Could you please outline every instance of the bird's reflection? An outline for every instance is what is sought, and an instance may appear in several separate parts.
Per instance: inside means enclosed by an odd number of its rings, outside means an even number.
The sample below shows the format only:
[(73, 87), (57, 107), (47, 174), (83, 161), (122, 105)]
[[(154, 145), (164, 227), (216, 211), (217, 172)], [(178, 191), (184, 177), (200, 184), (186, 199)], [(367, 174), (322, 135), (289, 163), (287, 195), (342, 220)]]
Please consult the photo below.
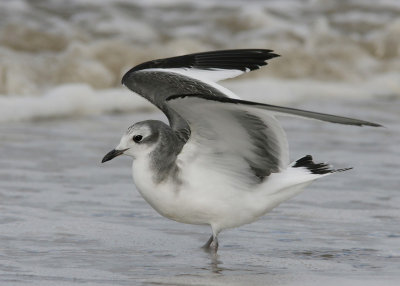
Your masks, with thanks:
[(205, 250), (205, 251), (208, 255), (210, 259), (210, 271), (216, 274), (222, 274), (222, 271), (225, 270), (224, 268), (219, 265), (223, 264), (224, 263), (220, 260), (220, 256), (216, 252), (208, 250)]
[(225, 269), (220, 266), (222, 264), (223, 264), (221, 260), (218, 258), (220, 258), (218, 254), (216, 253), (210, 253), (211, 262), (210, 263), (211, 267), (211, 271), (214, 273), (218, 274), (222, 274), (222, 271)]

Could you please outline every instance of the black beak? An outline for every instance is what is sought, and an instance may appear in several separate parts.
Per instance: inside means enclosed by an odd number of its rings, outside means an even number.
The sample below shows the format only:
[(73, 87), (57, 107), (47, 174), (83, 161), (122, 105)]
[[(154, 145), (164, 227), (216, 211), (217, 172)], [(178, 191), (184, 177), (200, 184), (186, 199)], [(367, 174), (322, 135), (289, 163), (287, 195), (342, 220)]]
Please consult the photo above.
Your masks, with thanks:
[(123, 154), (126, 150), (127, 150), (129, 149), (117, 150), (115, 149), (106, 154), (102, 160), (102, 163), (106, 162), (118, 156)]

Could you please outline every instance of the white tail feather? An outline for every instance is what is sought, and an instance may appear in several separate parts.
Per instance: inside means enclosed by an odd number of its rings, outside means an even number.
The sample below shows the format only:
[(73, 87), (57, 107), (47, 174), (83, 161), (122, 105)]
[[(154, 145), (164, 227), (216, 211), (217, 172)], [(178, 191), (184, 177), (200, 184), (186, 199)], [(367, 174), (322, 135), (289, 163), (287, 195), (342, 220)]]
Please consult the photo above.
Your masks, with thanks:
[(265, 213), (274, 208), (283, 202), (299, 194), (309, 185), (315, 180), (319, 178), (324, 177), (333, 173), (345, 171), (352, 168), (340, 169), (334, 170), (329, 167), (329, 165), (320, 163), (316, 164), (312, 161), (312, 157), (308, 155), (294, 162), (288, 166), (288, 168), (278, 173), (272, 173), (262, 186), (264, 191), (264, 195), (268, 196), (268, 204)]

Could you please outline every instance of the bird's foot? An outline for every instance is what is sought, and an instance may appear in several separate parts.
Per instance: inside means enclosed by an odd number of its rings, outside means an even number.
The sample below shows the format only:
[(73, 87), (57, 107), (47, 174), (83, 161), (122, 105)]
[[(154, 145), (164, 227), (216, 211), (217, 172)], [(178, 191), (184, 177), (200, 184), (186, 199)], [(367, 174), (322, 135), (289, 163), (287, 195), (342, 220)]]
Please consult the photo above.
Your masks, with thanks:
[(219, 244), (218, 243), (218, 239), (216, 238), (214, 238), (210, 246), (210, 249), (215, 253), (217, 252)]
[(202, 248), (206, 251), (209, 252), (216, 253), (218, 249), (218, 241), (217, 237), (215, 237), (211, 236), (208, 241), (204, 244)]
[(213, 241), (213, 237), (211, 234), (211, 236), (208, 240), (202, 247), (202, 248), (206, 250), (209, 249)]

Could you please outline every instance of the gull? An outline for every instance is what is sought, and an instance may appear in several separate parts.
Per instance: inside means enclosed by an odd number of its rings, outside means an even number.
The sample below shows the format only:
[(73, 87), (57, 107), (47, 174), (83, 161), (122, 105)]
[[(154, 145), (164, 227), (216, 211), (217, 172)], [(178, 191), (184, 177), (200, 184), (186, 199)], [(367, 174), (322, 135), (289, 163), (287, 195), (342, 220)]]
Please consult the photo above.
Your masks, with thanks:
[(169, 125), (161, 121), (149, 120), (138, 122), (129, 127), (115, 148), (103, 157), (103, 163), (123, 154), (133, 158), (132, 172), (135, 185), (144, 199), (162, 216), (181, 223), (211, 226), (212, 235), (203, 248), (216, 252), (218, 248), (218, 234), (223, 230), (238, 227), (255, 221), (283, 202), (298, 194), (313, 181), (333, 173), (345, 171), (352, 168), (334, 169), (324, 163), (315, 163), (310, 154), (290, 163), (287, 138), (276, 116), (294, 116), (347, 125), (376, 127), (381, 125), (362, 120), (242, 100), (231, 91), (218, 84), (217, 81), (238, 76), (266, 65), (268, 60), (279, 56), (271, 50), (261, 49), (241, 49), (205, 52), (149, 61), (138, 65), (129, 70), (122, 78), (122, 84), (137, 94), (145, 98), (161, 110), (167, 117)]

